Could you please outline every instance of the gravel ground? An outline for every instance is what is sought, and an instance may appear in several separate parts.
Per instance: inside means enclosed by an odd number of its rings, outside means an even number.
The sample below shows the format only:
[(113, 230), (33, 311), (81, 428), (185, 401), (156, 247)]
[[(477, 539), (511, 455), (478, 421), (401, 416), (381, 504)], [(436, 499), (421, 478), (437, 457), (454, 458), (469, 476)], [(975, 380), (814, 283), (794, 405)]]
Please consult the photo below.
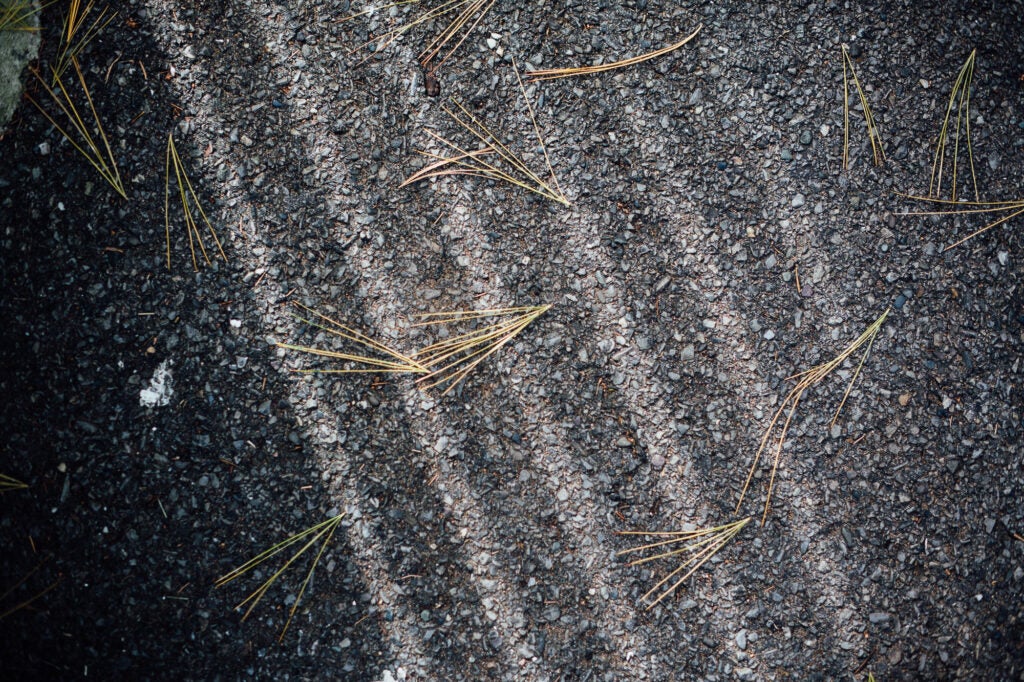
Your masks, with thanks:
[[(52, 585), (42, 598), (0, 620), (4, 668), (13, 679), (638, 680), (1024, 679), (1024, 464), (1021, 371), (1024, 319), (1021, 217), (947, 252), (942, 249), (983, 224), (974, 217), (899, 217), (911, 204), (894, 192), (925, 193), (950, 86), (969, 52), (978, 49), (970, 119), (982, 198), (1019, 199), (1024, 176), (1023, 3), (692, 2), (499, 3), (439, 73), (442, 98), (428, 97), (416, 56), (430, 33), (420, 28), (380, 53), (350, 51), (420, 8), (406, 6), (340, 22), (355, 10), (346, 1), (129, 0), (81, 59), (128, 188), (123, 201), (25, 100), (0, 141), (3, 472), (31, 484), (0, 498), (3, 578), (0, 613)], [(317, 338), (290, 315), (299, 301), (411, 352), (425, 336), (408, 321), (422, 311), (551, 303), (553, 308), (449, 395), (422, 391), (406, 376), (296, 374), (312, 362), (273, 343)], [(672, 565), (629, 567), (614, 555), (632, 543), (615, 531), (719, 525), (730, 520), (762, 433), (792, 384), (786, 377), (832, 357), (891, 305), (892, 310), (835, 428), (829, 426), (855, 362), (806, 395), (791, 426), (767, 525), (753, 523), (670, 598), (648, 611), (639, 599)], [(676, 53), (631, 69), (528, 87), (568, 208), (498, 183), (463, 176), (401, 188), (434, 130), (471, 145), (440, 108), (450, 95), (513, 141), (529, 140), (532, 130), (513, 70), (609, 61), (674, 42), (703, 23), (699, 37)], [(215, 578), (287, 535), (344, 510), (346, 514), (282, 643), (276, 641), (303, 578), (286, 574), (245, 622), (233, 608), (259, 581), (214, 589)], [(172, 270), (164, 256), (164, 147), (171, 131), (229, 257), (193, 274), (182, 225), (173, 229)], [(844, 172), (841, 43), (848, 43), (883, 136), (889, 162), (873, 168), (862, 118), (852, 111), (852, 162)], [(740, 514), (760, 514), (770, 470), (763, 465)], [(45, 11), (42, 59), (55, 54), (60, 12)], [(543, 162), (535, 144), (516, 142), (534, 167)], [(164, 374), (164, 399), (147, 391)]]

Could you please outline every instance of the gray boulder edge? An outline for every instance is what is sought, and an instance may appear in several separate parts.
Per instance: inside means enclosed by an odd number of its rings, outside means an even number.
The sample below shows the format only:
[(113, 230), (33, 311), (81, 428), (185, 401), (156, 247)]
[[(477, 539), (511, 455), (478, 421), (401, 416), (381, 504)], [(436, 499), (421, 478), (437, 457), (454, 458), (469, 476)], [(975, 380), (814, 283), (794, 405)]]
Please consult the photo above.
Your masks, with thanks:
[[(39, 32), (26, 30), (0, 30), (0, 132), (5, 128), (17, 106), (23, 89), (23, 80), (26, 65), (37, 56), (40, 43)], [(30, 20), (31, 25), (38, 27), (38, 16), (34, 15)]]

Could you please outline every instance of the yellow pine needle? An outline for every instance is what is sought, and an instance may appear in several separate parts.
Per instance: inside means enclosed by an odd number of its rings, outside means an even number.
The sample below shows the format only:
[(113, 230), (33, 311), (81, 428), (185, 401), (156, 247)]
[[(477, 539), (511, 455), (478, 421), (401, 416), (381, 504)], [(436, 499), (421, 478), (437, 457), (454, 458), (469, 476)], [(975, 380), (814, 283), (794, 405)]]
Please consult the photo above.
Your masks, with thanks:
[(972, 51), (959, 72), (953, 86), (945, 115), (940, 131), (933, 163), (929, 192), (930, 197), (939, 197), (942, 192), (944, 168), (947, 157), (947, 145), (950, 132), (949, 127), (950, 119), (955, 103), (956, 107), (956, 121), (952, 133), (954, 140), (954, 147), (952, 155), (952, 175), (950, 185), (950, 196), (953, 201), (957, 199), (961, 123), (963, 125), (969, 163), (976, 201), (980, 201), (974, 165), (970, 129), (970, 95), (975, 63), (976, 49)]
[(234, 608), (239, 609), (249, 604), (241, 620), (246, 619), (272, 585), (311, 547), (320, 541), (321, 545), (299, 590), (278, 640), (282, 641), (315, 570), (329, 542), (345, 514), (341, 513), (292, 536), (262, 552), (245, 563), (214, 581), (217, 588), (222, 587), (239, 578), (290, 547), (305, 541), (303, 545), (275, 572), (244, 600)]
[(0, 0), (0, 31), (21, 31), (34, 32), (39, 30), (38, 26), (34, 26), (29, 22), (31, 18), (39, 13), (55, 0), (36, 6), (32, 0)]
[(88, 16), (95, 7), (95, 0), (90, 0), (83, 5), (81, 0), (70, 0), (55, 64), (53, 68), (52, 86), (56, 87), (72, 60), (77, 58), (88, 44), (117, 16), (117, 11), (108, 14), (108, 8), (103, 8), (83, 32)]
[(170, 201), (170, 185), (172, 167), (184, 216), (194, 270), (198, 270), (199, 264), (196, 255), (197, 244), (203, 259), (208, 266), (212, 263), (193, 211), (197, 211), (217, 247), (217, 251), (223, 260), (227, 260), (220, 241), (200, 202), (192, 184), (184, 170), (184, 166), (178, 153), (171, 133), (168, 138), (165, 156), (165, 223), (167, 268), (171, 269)]
[(681, 555), (689, 555), (676, 568), (663, 578), (640, 598), (644, 601), (685, 570), (686, 572), (665, 589), (661, 593), (646, 609), (652, 608), (665, 598), (670, 595), (717, 553), (749, 523), (752, 517), (748, 517), (720, 526), (689, 531), (663, 532), (631, 531), (618, 532), (619, 535), (630, 535), (669, 538), (619, 551), (618, 556), (676, 545), (681, 547), (631, 561), (628, 566), (637, 566), (654, 560), (670, 558)]
[(631, 66), (659, 57), (679, 49), (695, 38), (704, 26), (700, 24), (693, 32), (678, 42), (660, 49), (638, 56), (614, 62), (592, 66), (545, 69), (533, 71), (527, 74), (527, 79), (532, 82), (587, 75), (608, 71)]
[[(433, 138), (456, 152), (453, 156), (420, 152), (435, 162), (414, 173), (399, 186), (403, 187), (425, 179), (456, 175), (469, 175), (501, 181), (537, 194), (566, 206), (570, 205), (558, 183), (531, 105), (526, 95), (525, 88), (516, 69), (516, 76), (525, 100), (528, 113), (551, 179), (550, 184), (544, 181), (479, 120), (458, 101), (452, 100), (458, 112), (446, 106), (444, 110), (452, 119), (484, 145), (481, 149), (469, 151), (435, 133), (427, 131)], [(492, 154), (511, 168), (507, 171), (482, 158)]]
[(544, 305), (474, 311), (459, 311), (427, 314), (419, 317), (427, 319), (413, 326), (426, 326), (464, 322), (486, 318), (508, 318), (477, 330), (469, 332), (429, 345), (416, 353), (416, 360), (430, 369), (430, 373), (418, 380), (427, 388), (448, 384), (442, 395), (454, 389), (478, 365), (513, 339), (536, 319), (550, 309), (551, 304)]
[(390, 373), (404, 372), (425, 374), (430, 371), (417, 361), (337, 321), (300, 304), (295, 305), (313, 316), (315, 320), (295, 316), (299, 321), (345, 340), (390, 357), (391, 359), (375, 358), (360, 354), (356, 354), (285, 343), (277, 343), (278, 347), (317, 356), (362, 364), (366, 367), (316, 370), (299, 370), (304, 373), (371, 373), (375, 372)]
[(0, 474), (0, 492), (4, 492), (29, 488), (27, 484), (23, 482), (5, 474)]
[[(76, 58), (72, 57), (71, 62), (88, 104), (94, 125), (103, 149), (90, 131), (91, 126), (87, 123), (74, 104), (66, 86), (61, 80), (57, 78), (56, 91), (50, 87), (37, 71), (33, 70), (33, 74), (46, 92), (69, 121), (68, 129), (63, 127), (30, 95), (29, 99), (44, 116), (123, 198), (127, 197), (112, 151), (95, 108), (83, 75)], [(81, 143), (68, 131), (73, 129), (81, 139)]]
[[(447, 25), (438, 36), (434, 38), (424, 51), (419, 56), (420, 64), (425, 68), (437, 69), (446, 62), (476, 28), (493, 5), (496, 0), (473, 0), (461, 3), (463, 9), (452, 22)], [(461, 31), (462, 35), (455, 44), (439, 62), (431, 67), (430, 64), (446, 46), (457, 38)], [(472, 22), (468, 29), (464, 27)]]
[[(412, 20), (367, 41), (351, 50), (349, 54), (362, 50), (372, 44), (377, 43), (374, 52), (379, 53), (394, 43), (406, 33), (416, 27), (427, 23), (456, 11), (460, 12), (429, 45), (421, 54), (419, 58), (424, 67), (428, 67), (429, 61), (434, 57), (453, 39), (478, 11), (480, 12), (472, 26), (448, 53), (443, 60), (431, 68), (435, 69), (448, 59), (478, 24), (495, 0), (447, 0)], [(364, 15), (406, 4), (414, 4), (416, 0), (409, 2), (396, 2), (377, 8), (371, 7), (339, 20), (345, 21)], [(366, 61), (368, 56), (359, 63)]]
[[(0, 614), (0, 621), (16, 612), (26, 608), (55, 588), (60, 583), (60, 577), (58, 579), (45, 588), (41, 591), (21, 602), (5, 609)], [(39, 571), (46, 560), (45, 559), (4, 592), (0, 597), (0, 601), (4, 600), (30, 579), (32, 575)]]
[(873, 155), (873, 161), (876, 166), (882, 165), (885, 161), (885, 156), (881, 138), (865, 93), (859, 81), (851, 58), (845, 45), (842, 45), (844, 93), (844, 133), (843, 168), (847, 170), (849, 163), (849, 80), (851, 76), (856, 88), (863, 112)]
[(892, 309), (887, 308), (885, 312), (866, 329), (857, 339), (831, 360), (788, 377), (797, 381), (773, 416), (761, 440), (740, 495), (736, 508), (737, 513), (743, 502), (763, 453), (784, 412), (786, 416), (781, 427), (775, 446), (772, 466), (764, 508), (761, 520), (761, 526), (765, 524), (773, 492), (775, 479), (787, 434), (797, 407), (804, 393), (810, 388), (824, 379), (840, 366), (854, 353), (866, 346), (859, 363), (848, 384), (843, 397), (833, 417), (830, 427), (834, 426), (869, 354), (874, 340)]
[[(396, 28), (373, 37), (364, 43), (352, 49), (347, 53), (350, 55), (371, 45), (377, 43), (373, 53), (379, 53), (395, 42), (402, 36), (418, 25), (428, 22), (451, 11), (469, 0), (445, 0), (447, 1), (410, 21), (402, 24)], [(340, 23), (366, 15), (370, 15), (408, 4), (418, 4), (419, 0), (409, 0), (404, 2), (395, 2), (376, 7), (371, 3), (370, 7), (343, 18), (337, 22)]]
[(936, 198), (902, 194), (904, 198), (912, 200), (926, 202), (943, 206), (959, 207), (942, 210), (928, 211), (909, 211), (898, 214), (903, 216), (960, 215), (1009, 213), (992, 221), (943, 249), (947, 251), (1024, 213), (1024, 199), (1012, 201), (994, 201), (990, 202), (978, 201), (973, 202), (936, 199)]

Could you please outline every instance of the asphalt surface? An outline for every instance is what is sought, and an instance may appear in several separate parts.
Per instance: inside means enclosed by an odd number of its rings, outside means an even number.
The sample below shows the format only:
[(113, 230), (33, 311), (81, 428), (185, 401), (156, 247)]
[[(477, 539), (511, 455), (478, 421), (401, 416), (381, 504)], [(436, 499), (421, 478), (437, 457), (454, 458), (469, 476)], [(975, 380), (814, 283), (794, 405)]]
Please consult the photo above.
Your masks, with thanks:
[[(903, 216), (929, 207), (898, 194), (926, 194), (951, 87), (968, 54), (977, 49), (970, 108), (972, 151), (980, 198), (1020, 201), (1024, 175), (1024, 7), (1021, 3), (631, 2), (497, 4), (437, 73), (440, 97), (431, 96), (416, 57), (439, 27), (424, 24), (376, 53), (381, 33), (425, 11), (404, 5), (341, 21), (365, 6), (327, 0), (256, 3), (131, 0), (80, 56), (83, 70), (127, 190), (123, 200), (26, 99), (0, 139), (2, 472), (30, 485), (0, 494), (2, 667), (12, 679), (691, 680), (1024, 680), (1024, 467), (1021, 359), (1024, 342), (1021, 216), (945, 251), (986, 222), (985, 215)], [(551, 309), (446, 395), (418, 387), (412, 375), (306, 374), (294, 371), (333, 365), (274, 345), (338, 343), (294, 318), (300, 302), (407, 353), (455, 330), (411, 327), (421, 312), (552, 304)], [(537, 169), (545, 167), (525, 102), (528, 97), (568, 207), (502, 183), (462, 175), (398, 187), (440, 147), (430, 130), (472, 149), (477, 143), (442, 110), (455, 98)], [(802, 370), (831, 359), (891, 307), (838, 420), (831, 424), (859, 356), (805, 394), (790, 425), (765, 526), (758, 525), (771, 468), (763, 461), (738, 513), (740, 491), (766, 428)], [(630, 568), (618, 553), (636, 543), (621, 530), (668, 531), (716, 526), (752, 515), (754, 520), (671, 596), (649, 610), (640, 597), (678, 565), (666, 560)], [(260, 584), (255, 576), (217, 589), (215, 579), (287, 536), (344, 512), (282, 642), (277, 641), (303, 581), (304, 567), (284, 574), (246, 620), (234, 607)], [(193, 271), (181, 210), (171, 203), (171, 269), (165, 248), (165, 152), (170, 133), (227, 255)], [(888, 160), (875, 168), (860, 107), (851, 110), (851, 164), (843, 170), (842, 44), (847, 44), (877, 121)], [(527, 86), (525, 99), (514, 72), (618, 60), (677, 41), (703, 24), (699, 36), (675, 53), (624, 70)], [(60, 9), (44, 11), (40, 67), (55, 59)], [(961, 148), (957, 194), (975, 198)], [(52, 112), (46, 93), (30, 83), (30, 94)]]

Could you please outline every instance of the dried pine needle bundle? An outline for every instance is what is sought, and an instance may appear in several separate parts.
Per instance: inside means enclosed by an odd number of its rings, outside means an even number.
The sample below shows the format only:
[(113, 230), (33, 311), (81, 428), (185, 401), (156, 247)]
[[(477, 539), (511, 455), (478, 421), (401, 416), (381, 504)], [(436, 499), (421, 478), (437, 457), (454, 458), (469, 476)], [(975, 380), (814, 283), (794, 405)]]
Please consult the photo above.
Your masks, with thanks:
[(27, 484), (23, 482), (5, 474), (0, 474), (0, 492), (4, 492), (29, 488)]
[(964, 201), (956, 201), (911, 195), (900, 195), (907, 199), (930, 203), (938, 207), (935, 211), (909, 211), (897, 214), (903, 216), (951, 216), (958, 215), (967, 216), (982, 215), (995, 216), (992, 220), (980, 228), (961, 238), (943, 249), (944, 252), (954, 248), (969, 240), (1017, 217), (1024, 213), (1024, 199), (1013, 201), (974, 202)]
[(394, 349), (340, 322), (300, 304), (295, 304), (310, 317), (296, 316), (298, 320), (314, 328), (319, 329), (349, 344), (362, 348), (357, 352), (352, 352), (284, 343), (277, 343), (278, 347), (311, 355), (337, 360), (346, 363), (343, 367), (322, 369), (298, 370), (304, 373), (396, 373), (407, 372), (425, 374), (430, 372), (424, 365)]
[(483, 310), (469, 310), (426, 314), (421, 316), (424, 320), (415, 326), (449, 325), (484, 320), (495, 320), (484, 327), (452, 337), (430, 345), (417, 352), (415, 357), (418, 362), (430, 369), (430, 373), (418, 380), (427, 388), (444, 385), (444, 395), (452, 390), (478, 365), (516, 337), (522, 331), (550, 308), (549, 304), (545, 305)]
[(660, 49), (634, 57), (609, 63), (589, 66), (534, 70), (527, 74), (527, 79), (532, 82), (558, 79), (562, 78), (589, 75), (632, 66), (664, 55), (679, 49), (696, 37), (703, 27), (702, 23), (690, 34), (678, 42)]
[(768, 489), (760, 525), (765, 523), (769, 509), (776, 475), (787, 434), (797, 407), (805, 392), (810, 388), (823, 380), (839, 367), (853, 354), (863, 347), (864, 351), (833, 417), (830, 427), (835, 424), (869, 354), (874, 341), (892, 309), (888, 309), (866, 329), (862, 335), (831, 360), (789, 377), (789, 379), (797, 379), (797, 383), (787, 396), (772, 418), (756, 453), (736, 507), (738, 513), (748, 490), (762, 455), (784, 412), (786, 416), (778, 432)]
[(39, 30), (32, 20), (34, 16), (40, 13), (50, 2), (38, 5), (32, 0), (0, 0), (0, 31), (20, 31), (35, 32)]
[(210, 265), (211, 261), (196, 218), (196, 212), (205, 225), (216, 246), (218, 253), (223, 260), (227, 260), (221, 243), (198, 199), (198, 195), (186, 173), (173, 139), (173, 134), (169, 134), (165, 157), (165, 223), (167, 268), (171, 269), (170, 201), (171, 171), (173, 171), (185, 221), (193, 267), (198, 271), (199, 264), (196, 253), (197, 245), (205, 264)]
[(485, 326), (431, 344), (408, 356), (337, 321), (299, 304), (300, 309), (309, 314), (309, 318), (297, 317), (303, 322), (362, 349), (356, 352), (284, 343), (276, 344), (281, 348), (344, 362), (344, 366), (336, 368), (298, 370), (305, 373), (409, 373), (423, 375), (417, 380), (423, 389), (445, 386), (443, 394), (447, 394), (481, 363), (517, 336), (531, 323), (552, 307), (547, 305), (479, 310), (464, 310), (429, 313), (417, 316), (422, 320), (413, 327), (470, 324), (488, 320)]
[(532, 108), (517, 70), (516, 75), (526, 104), (529, 117), (544, 159), (548, 180), (535, 172), (491, 130), (460, 103), (454, 100), (455, 109), (445, 106), (444, 111), (462, 128), (471, 134), (481, 146), (470, 151), (432, 131), (427, 131), (430, 136), (448, 149), (445, 153), (419, 152), (433, 162), (414, 173), (402, 183), (401, 188), (426, 179), (462, 175), (479, 177), (506, 183), (544, 197), (565, 206), (570, 205), (557, 180)]
[[(970, 124), (970, 97), (975, 63), (976, 49), (970, 54), (958, 74), (953, 86), (939, 135), (933, 162), (929, 193), (929, 197), (940, 198), (942, 194), (946, 164), (951, 159), (952, 168), (949, 177), (949, 196), (952, 201), (957, 201), (958, 181), (960, 170), (961, 131), (962, 127), (976, 203), (980, 202), (980, 198), (974, 166)], [(950, 120), (955, 106), (956, 112), (956, 121), (950, 130)], [(953, 151), (947, 150), (951, 136), (953, 141)]]
[(282, 641), (317, 566), (337, 528), (345, 514), (341, 513), (283, 540), (216, 580), (215, 587), (222, 587), (252, 571), (278, 554), (296, 545), (301, 544), (287, 561), (244, 600), (235, 607), (239, 609), (248, 604), (242, 619), (245, 620), (270, 588), (283, 574), (311, 548), (319, 543), (320, 547), (300, 587), (278, 639)]
[[(426, 26), (437, 21), (441, 22), (441, 29), (429, 42), (427, 46), (419, 55), (419, 60), (424, 69), (435, 70), (448, 60), (482, 21), (496, 0), (447, 0), (437, 6), (424, 12), (415, 18), (379, 35), (350, 51), (349, 55), (374, 44), (374, 53), (379, 53), (396, 42), (404, 35), (417, 26)], [(339, 23), (359, 17), (378, 13), (408, 4), (415, 4), (416, 0), (404, 0), (379, 7), (373, 6), (340, 19)], [(446, 54), (439, 61), (433, 62), (445, 50)]]
[(100, 174), (115, 190), (123, 198), (128, 198), (110, 145), (96, 110), (88, 87), (76, 57), (71, 57), (70, 62), (89, 108), (89, 119), (83, 116), (74, 103), (66, 83), (55, 73), (56, 84), (52, 89), (38, 71), (33, 70), (33, 74), (40, 85), (68, 121), (62, 127), (40, 103), (30, 96), (28, 98), (57, 130)]
[(83, 4), (82, 0), (69, 0), (56, 60), (52, 68), (52, 86), (56, 87), (67, 69), (71, 66), (72, 61), (77, 59), (86, 47), (116, 16), (118, 12), (108, 12), (109, 8), (104, 8), (95, 15), (92, 22), (87, 21), (95, 6), (95, 0), (90, 0)]
[(874, 165), (879, 166), (885, 162), (885, 155), (880, 134), (864, 90), (861, 85), (856, 73), (853, 62), (845, 45), (842, 45), (844, 95), (844, 131), (843, 168), (847, 169), (849, 165), (849, 83), (851, 78), (856, 89), (863, 113), (872, 150)]
[[(652, 542), (618, 552), (617, 556), (654, 550), (658, 553), (632, 561), (627, 565), (634, 566), (661, 559), (678, 559), (681, 563), (640, 598), (643, 602), (660, 590), (660, 594), (646, 608), (651, 608), (673, 593), (684, 582), (713, 557), (741, 531), (750, 522), (751, 516), (724, 525), (688, 531), (655, 532), (645, 531), (625, 531), (617, 534), (657, 538), (661, 538)], [(664, 584), (674, 581), (663, 589)], [(680, 573), (684, 574), (677, 578)]]

